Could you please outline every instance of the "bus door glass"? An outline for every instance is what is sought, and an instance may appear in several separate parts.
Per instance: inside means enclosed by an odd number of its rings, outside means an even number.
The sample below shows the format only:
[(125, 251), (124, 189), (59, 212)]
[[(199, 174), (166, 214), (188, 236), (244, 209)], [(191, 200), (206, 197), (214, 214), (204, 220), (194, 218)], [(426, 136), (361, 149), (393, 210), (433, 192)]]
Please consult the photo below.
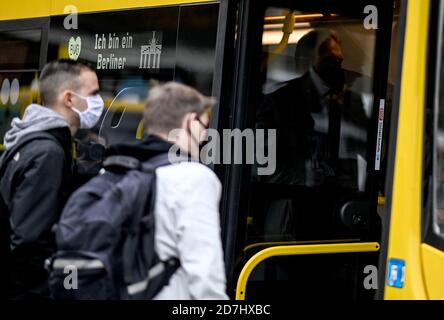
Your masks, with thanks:
[[(388, 1), (336, 1), (327, 3), (322, 1), (270, 2), (260, 9), (254, 4), (249, 12), (249, 24), (260, 23), (260, 36), (251, 26), (250, 48), (245, 50), (262, 50), (258, 59), (251, 58), (250, 90), (246, 98), (248, 109), (245, 113), (245, 126), (255, 132), (257, 145), (268, 157), (269, 162), (265, 164), (256, 157), (256, 162), (241, 173), (239, 208), (239, 244), (236, 257), (238, 272), (248, 258), (261, 249), (275, 245), (342, 242), (380, 241), (381, 221), (377, 211), (377, 196), (381, 191), (383, 183), (378, 180), (379, 173), (384, 167), (382, 148), (384, 114), (390, 107), (386, 100), (393, 4)], [(270, 296), (330, 297), (343, 298), (371, 297), (374, 291), (362, 289), (364, 265), (377, 264), (377, 254), (331, 254), (272, 258), (259, 265), (253, 273), (247, 288), (247, 298)], [(263, 130), (265, 137), (264, 142), (258, 141)], [(253, 42), (261, 41), (260, 47)]]

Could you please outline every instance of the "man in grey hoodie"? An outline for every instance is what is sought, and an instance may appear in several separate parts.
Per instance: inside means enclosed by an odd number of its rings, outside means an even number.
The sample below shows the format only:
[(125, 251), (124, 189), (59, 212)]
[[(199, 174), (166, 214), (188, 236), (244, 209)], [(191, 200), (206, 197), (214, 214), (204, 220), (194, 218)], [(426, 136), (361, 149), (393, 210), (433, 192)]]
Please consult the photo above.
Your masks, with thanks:
[(22, 119), (14, 118), (11, 123), (11, 128), (5, 135), (4, 140), (5, 152), (0, 160), (0, 222), (2, 267), (6, 269), (0, 271), (2, 295), (10, 299), (31, 299), (48, 298), (47, 273), (44, 267), (44, 261), (55, 251), (55, 240), (51, 229), (58, 220), (64, 205), (72, 190), (72, 137), (79, 128), (90, 128), (96, 124), (103, 110), (103, 101), (98, 94), (99, 86), (96, 72), (86, 65), (68, 60), (61, 60), (49, 63), (43, 68), (39, 82), (39, 87), (42, 105), (32, 104), (27, 107)]

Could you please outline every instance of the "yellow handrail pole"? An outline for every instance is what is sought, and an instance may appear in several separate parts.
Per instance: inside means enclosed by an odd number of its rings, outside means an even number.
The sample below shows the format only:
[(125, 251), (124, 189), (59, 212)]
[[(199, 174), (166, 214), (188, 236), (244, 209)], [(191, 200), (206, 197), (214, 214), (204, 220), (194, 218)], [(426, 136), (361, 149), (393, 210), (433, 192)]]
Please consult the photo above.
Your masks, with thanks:
[(296, 21), (295, 16), (293, 11), (290, 11), (285, 17), (285, 22), (284, 20), (282, 31), (283, 35), (281, 40), (277, 47), (274, 49), (268, 60), (268, 64), (270, 63), (280, 54), (287, 48), (290, 37), (294, 30)]
[(252, 272), (258, 264), (269, 258), (278, 256), (323, 254), (340, 253), (369, 252), (374, 252), (379, 251), (380, 245), (376, 242), (370, 242), (366, 243), (352, 243), (330, 244), (300, 245), (278, 246), (267, 248), (257, 253), (247, 261), (241, 272), (237, 283), (236, 294), (236, 300), (245, 300), (245, 295), (247, 282)]

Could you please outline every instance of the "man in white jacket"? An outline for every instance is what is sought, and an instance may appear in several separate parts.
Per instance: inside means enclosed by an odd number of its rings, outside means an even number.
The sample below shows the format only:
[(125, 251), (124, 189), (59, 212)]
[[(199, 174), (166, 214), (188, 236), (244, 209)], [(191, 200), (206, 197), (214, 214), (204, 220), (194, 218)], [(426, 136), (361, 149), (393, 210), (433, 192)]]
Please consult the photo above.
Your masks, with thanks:
[[(219, 203), (221, 195), (221, 185), (216, 175), (207, 167), (197, 161), (185, 161), (156, 169), (157, 177), (155, 212), (155, 247), (161, 261), (177, 256), (181, 265), (165, 287), (153, 299), (183, 300), (188, 299), (228, 299), (226, 292), (226, 280), (220, 231)], [(202, 95), (192, 88), (181, 84), (171, 82), (153, 87), (150, 91), (143, 118), (146, 136), (136, 145), (119, 145), (112, 147), (109, 153), (125, 154), (136, 157), (143, 161), (157, 154), (179, 149), (193, 158), (198, 160), (199, 144), (203, 141), (209, 121), (209, 111), (213, 104), (212, 100)], [(167, 141), (175, 131), (173, 143)]]

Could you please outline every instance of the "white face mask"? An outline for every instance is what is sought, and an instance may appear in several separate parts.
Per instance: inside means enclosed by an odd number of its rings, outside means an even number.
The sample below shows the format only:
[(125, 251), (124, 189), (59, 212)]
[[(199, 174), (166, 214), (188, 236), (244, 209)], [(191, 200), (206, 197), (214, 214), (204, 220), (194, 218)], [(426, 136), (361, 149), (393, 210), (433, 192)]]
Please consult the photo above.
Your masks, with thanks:
[(71, 109), (78, 114), (80, 119), (80, 129), (89, 129), (95, 126), (99, 120), (102, 114), (104, 106), (104, 102), (100, 95), (98, 94), (91, 96), (85, 97), (80, 95), (73, 92), (73, 94), (77, 96), (82, 99), (86, 100), (87, 104), (87, 109), (83, 112), (74, 107)]

